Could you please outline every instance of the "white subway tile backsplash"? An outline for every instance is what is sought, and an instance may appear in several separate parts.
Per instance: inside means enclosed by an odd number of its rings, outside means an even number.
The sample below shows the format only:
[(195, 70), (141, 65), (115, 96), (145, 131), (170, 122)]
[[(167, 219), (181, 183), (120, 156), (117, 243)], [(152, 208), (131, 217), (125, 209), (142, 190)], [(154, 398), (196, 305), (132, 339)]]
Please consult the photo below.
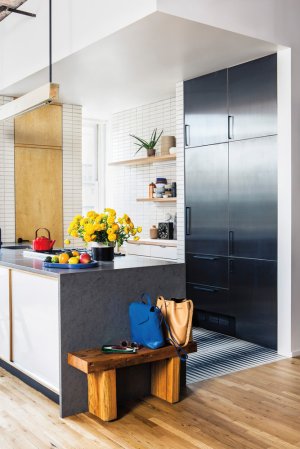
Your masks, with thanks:
[[(2, 242), (11, 242), (15, 240), (15, 202), (14, 179), (14, 121), (10, 119), (1, 123), (0, 130), (0, 208), (1, 212), (0, 217), (0, 226), (2, 230)], [(0, 104), (4, 104), (13, 100), (13, 97), (0, 96)]]
[(82, 210), (82, 142), (81, 138), (82, 134), (82, 107), (77, 105), (68, 105), (64, 104), (63, 107), (63, 192), (64, 214), (64, 238), (70, 238), (72, 245), (75, 246), (81, 246), (81, 241), (77, 239), (73, 239), (68, 236), (67, 231), (69, 224), (75, 215), (81, 214)]
[[(182, 189), (177, 189), (180, 211), (177, 204), (166, 204), (137, 202), (135, 198), (143, 198), (148, 196), (148, 185), (158, 177), (166, 177), (169, 182), (177, 181), (178, 177), (183, 183), (183, 171), (184, 167), (183, 148), (177, 149), (180, 166), (176, 160), (166, 163), (148, 164), (137, 166), (107, 166), (107, 203), (110, 207), (114, 207), (120, 214), (126, 212), (131, 216), (135, 223), (143, 227), (142, 237), (149, 237), (149, 229), (152, 225), (165, 220), (170, 215), (174, 216), (177, 212), (180, 217), (180, 223), (182, 227), (184, 210)], [(148, 140), (154, 128), (163, 129), (165, 135), (175, 135), (180, 146), (183, 141), (182, 131), (183, 127), (183, 90), (176, 85), (176, 97), (167, 99), (114, 114), (111, 121), (111, 140), (108, 150), (107, 158), (108, 162), (121, 160), (132, 159), (137, 148), (134, 144), (134, 139), (128, 134), (134, 134)], [(184, 261), (184, 243), (179, 243), (179, 259)], [(146, 151), (142, 149), (136, 157), (140, 158), (146, 156)], [(180, 227), (179, 238), (184, 238), (184, 234)], [(160, 155), (160, 142), (156, 147)], [(177, 111), (181, 107), (180, 118)], [(178, 93), (180, 98), (177, 98)]]

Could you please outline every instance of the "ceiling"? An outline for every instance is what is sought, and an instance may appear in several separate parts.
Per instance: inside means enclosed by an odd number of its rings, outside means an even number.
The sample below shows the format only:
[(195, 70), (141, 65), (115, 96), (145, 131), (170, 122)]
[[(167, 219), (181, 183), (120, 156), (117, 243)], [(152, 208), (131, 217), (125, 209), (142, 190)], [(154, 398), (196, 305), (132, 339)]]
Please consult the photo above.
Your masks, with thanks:
[[(83, 105), (85, 116), (100, 119), (106, 119), (114, 112), (174, 96), (176, 82), (227, 67), (266, 55), (277, 51), (277, 46), (273, 44), (159, 12), (156, 12), (60, 61), (53, 66), (53, 81), (60, 83), (60, 97), (62, 102)], [(48, 70), (45, 69), (5, 89), (4, 94), (17, 96), (29, 91), (48, 81)]]
[(16, 9), (18, 8), (28, 0), (2, 0), (4, 1), (0, 1), (0, 21), (4, 20), (11, 12), (7, 10), (7, 8), (11, 8)]

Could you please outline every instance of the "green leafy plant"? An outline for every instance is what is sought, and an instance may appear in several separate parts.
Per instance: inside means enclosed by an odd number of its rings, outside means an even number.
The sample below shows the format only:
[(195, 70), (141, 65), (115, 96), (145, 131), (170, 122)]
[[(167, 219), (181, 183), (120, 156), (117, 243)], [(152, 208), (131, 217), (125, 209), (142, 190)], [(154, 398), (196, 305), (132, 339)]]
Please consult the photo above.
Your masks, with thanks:
[(135, 142), (134, 141), (135, 145), (139, 146), (138, 150), (136, 151), (135, 155), (143, 148), (147, 150), (154, 150), (157, 143), (161, 136), (163, 132), (163, 129), (158, 135), (157, 132), (157, 128), (153, 130), (153, 131), (149, 141), (148, 142), (145, 140), (135, 135), (131, 134), (129, 135), (132, 137), (138, 141), (139, 142)]

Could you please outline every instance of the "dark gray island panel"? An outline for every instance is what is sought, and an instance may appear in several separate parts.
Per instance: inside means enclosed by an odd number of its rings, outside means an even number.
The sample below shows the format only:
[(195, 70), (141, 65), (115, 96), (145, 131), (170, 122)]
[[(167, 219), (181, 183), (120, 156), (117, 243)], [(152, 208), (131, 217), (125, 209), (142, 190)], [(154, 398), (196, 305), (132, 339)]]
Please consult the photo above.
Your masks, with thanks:
[[(174, 263), (155, 266), (96, 272), (92, 271), (87, 271), (78, 275), (74, 273), (67, 276), (61, 276), (60, 285), (61, 367), (60, 392), (61, 396), (61, 416), (65, 417), (73, 414), (87, 411), (87, 380), (85, 375), (67, 365), (67, 353), (88, 348), (99, 347), (107, 343), (118, 343), (123, 339), (130, 339), (130, 334), (128, 312), (128, 306), (130, 302), (139, 300), (144, 292), (148, 292), (154, 302), (159, 294), (168, 297), (185, 297), (185, 264)], [(145, 366), (130, 369), (130, 375), (123, 372), (126, 378), (130, 377), (130, 383), (134, 385), (134, 391), (131, 390), (130, 395), (142, 396), (149, 393), (149, 369)]]

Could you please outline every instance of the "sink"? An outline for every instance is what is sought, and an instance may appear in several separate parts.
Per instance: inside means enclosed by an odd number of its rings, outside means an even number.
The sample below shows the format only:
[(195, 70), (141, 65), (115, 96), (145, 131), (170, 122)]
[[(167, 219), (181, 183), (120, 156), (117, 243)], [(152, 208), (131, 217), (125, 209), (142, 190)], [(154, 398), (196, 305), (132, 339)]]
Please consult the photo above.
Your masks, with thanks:
[(2, 249), (18, 250), (19, 249), (30, 249), (31, 247), (32, 246), (20, 245), (12, 245), (10, 246), (3, 246)]

